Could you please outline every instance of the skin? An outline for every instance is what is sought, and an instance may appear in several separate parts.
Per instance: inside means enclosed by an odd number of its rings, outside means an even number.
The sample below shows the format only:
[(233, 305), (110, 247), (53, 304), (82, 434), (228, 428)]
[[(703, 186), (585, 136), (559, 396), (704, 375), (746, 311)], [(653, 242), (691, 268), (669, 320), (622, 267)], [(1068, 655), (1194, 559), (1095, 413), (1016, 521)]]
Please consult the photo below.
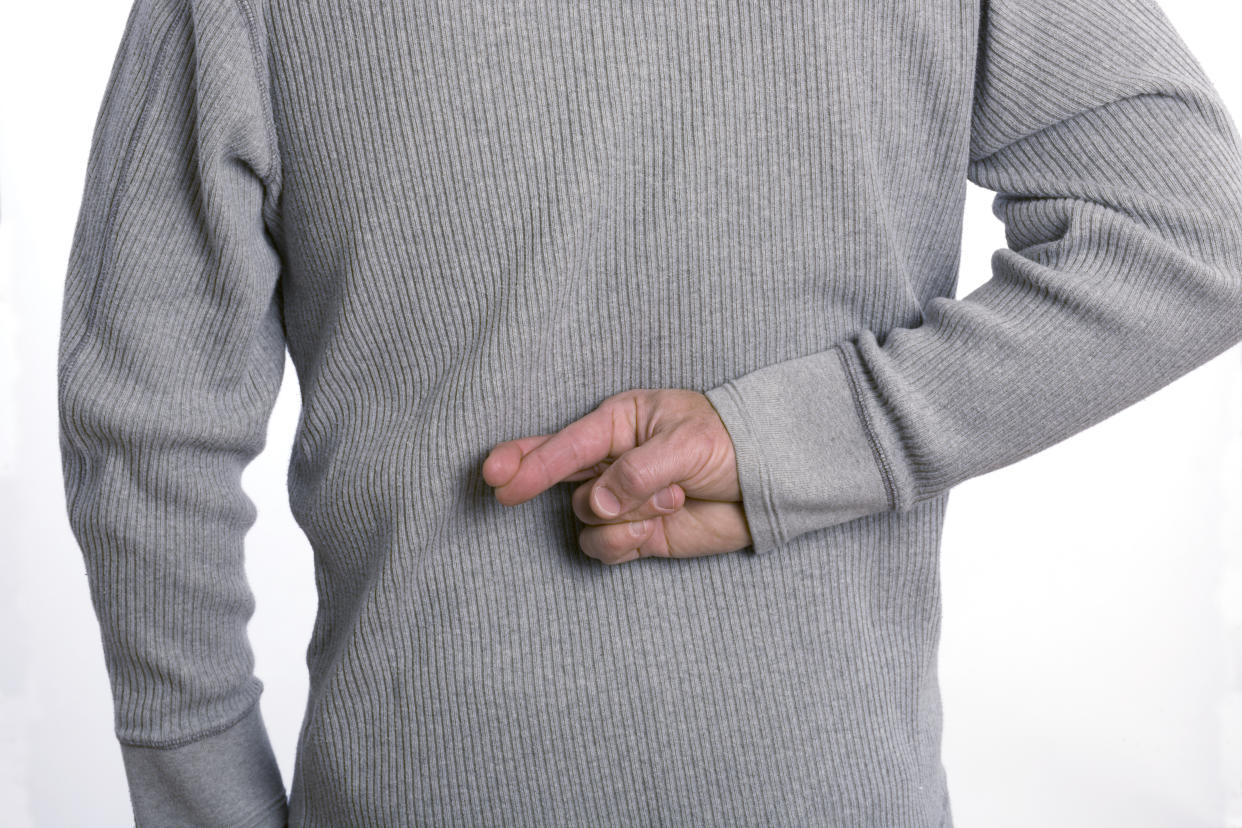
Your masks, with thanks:
[[(572, 505), (577, 518), (587, 527), (578, 536), (584, 553), (611, 566), (649, 556), (688, 558), (731, 552), (751, 544), (751, 536), (742, 506), (733, 442), (706, 395), (687, 389), (634, 389), (608, 397), (597, 408), (554, 434), (522, 437), (496, 444), (483, 462), (482, 475), (500, 503), (510, 506), (526, 502), (561, 481), (583, 481), (573, 492)], [(614, 492), (620, 512), (608, 508), (603, 489)]]

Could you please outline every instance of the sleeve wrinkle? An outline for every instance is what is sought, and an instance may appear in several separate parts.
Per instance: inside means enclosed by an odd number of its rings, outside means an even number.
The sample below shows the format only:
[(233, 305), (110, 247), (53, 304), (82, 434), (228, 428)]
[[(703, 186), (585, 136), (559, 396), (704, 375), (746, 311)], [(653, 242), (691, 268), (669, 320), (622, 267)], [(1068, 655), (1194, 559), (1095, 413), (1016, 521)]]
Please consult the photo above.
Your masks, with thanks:
[[(1077, 121), (1090, 120), (1101, 111), (1114, 108), (1119, 104), (1142, 99), (1162, 99), (1187, 104), (1201, 114), (1207, 114), (1220, 126), (1230, 123), (1227, 118), (1220, 118), (1218, 104), (1211, 95), (1195, 87), (1178, 86), (1165, 89), (1149, 89), (1122, 95), (1077, 110), (1049, 123), (1010, 139), (981, 155), (970, 154), (969, 167), (973, 170), (986, 165), (1000, 155), (1022, 144), (1053, 132), (1059, 131)], [(1221, 131), (1231, 133), (1231, 145), (1235, 148), (1239, 147), (1237, 132), (1229, 127)]]

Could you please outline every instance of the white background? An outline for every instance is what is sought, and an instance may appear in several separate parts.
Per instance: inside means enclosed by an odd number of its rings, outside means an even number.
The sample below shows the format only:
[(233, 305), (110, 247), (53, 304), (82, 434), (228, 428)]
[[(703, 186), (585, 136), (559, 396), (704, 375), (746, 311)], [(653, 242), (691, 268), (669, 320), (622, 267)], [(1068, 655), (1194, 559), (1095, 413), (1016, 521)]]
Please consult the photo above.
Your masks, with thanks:
[[(943, 546), (944, 615), (939, 658), (945, 722), (943, 753), (957, 828), (1004, 826), (1167, 828), (1242, 826), (1242, 436), (1242, 350), (1237, 347), (1110, 419), (1019, 463), (958, 485), (951, 495)], [(126, 826), (132, 821), (99, 636), (80, 556), (65, 515), (56, 430), (55, 359), (63, 279), (94, 121), (130, 0), (82, 2), (8, 4), (0, 21), (0, 497), (4, 572), (0, 580), (0, 797), (5, 826)], [(261, 708), (288, 786), (307, 686), (304, 655), (315, 607), (311, 550), (289, 512), (284, 477), (299, 404), (294, 368), (289, 364), (264, 451), (243, 477), (260, 515), (247, 538), (248, 572), (258, 605), (248, 630), (265, 687)], [(1163, 8), (1242, 124), (1242, 58), (1239, 13), (1224, 0), (1163, 0)], [(959, 298), (989, 277), (989, 253), (1005, 244), (1001, 225), (990, 213), (991, 192), (970, 186)]]

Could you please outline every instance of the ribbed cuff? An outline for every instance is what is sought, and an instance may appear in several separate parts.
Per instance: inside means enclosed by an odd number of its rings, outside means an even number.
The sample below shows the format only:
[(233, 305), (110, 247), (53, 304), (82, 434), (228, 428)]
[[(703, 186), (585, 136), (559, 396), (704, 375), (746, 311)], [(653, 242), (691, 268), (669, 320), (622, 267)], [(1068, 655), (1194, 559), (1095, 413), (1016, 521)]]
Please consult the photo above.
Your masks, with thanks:
[(137, 828), (284, 828), (287, 820), (286, 792), (257, 701), (247, 714), (225, 730), (184, 745), (171, 748), (143, 747), (120, 743)]
[(883, 474), (855, 396), (840, 346), (766, 366), (725, 382), (705, 392), (733, 439), (744, 512), (751, 531), (754, 553), (765, 554), (805, 533), (891, 508)]

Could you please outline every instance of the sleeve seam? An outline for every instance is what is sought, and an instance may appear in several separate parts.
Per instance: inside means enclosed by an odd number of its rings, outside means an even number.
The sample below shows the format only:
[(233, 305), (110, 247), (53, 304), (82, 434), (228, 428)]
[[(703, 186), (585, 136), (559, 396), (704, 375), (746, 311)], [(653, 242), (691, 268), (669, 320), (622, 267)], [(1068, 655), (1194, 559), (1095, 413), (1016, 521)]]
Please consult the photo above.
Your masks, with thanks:
[(785, 533), (776, 510), (771, 500), (773, 487), (768, 466), (758, 446), (758, 434), (747, 411), (739, 389), (729, 380), (723, 384), (732, 398), (750, 436), (761, 483), (762, 499), (760, 505), (774, 537), (776, 546), (782, 545), (786, 542)]
[(182, 747), (222, 733), (237, 725), (254, 711), (259, 706), (259, 698), (257, 694), (256, 697), (240, 714), (224, 723), (216, 725), (194, 735), (152, 742), (142, 742), (118, 736), (118, 742), (129, 747), (160, 749), (170, 749)]
[(279, 184), (279, 159), (277, 151), (277, 138), (269, 94), (262, 83), (263, 71), (263, 54), (260, 41), (257, 19), (249, 0), (234, 0), (245, 21), (252, 61), (252, 77), (263, 113), (265, 134), (268, 152), (267, 170), (262, 175), (263, 180), (274, 185)]
[[(122, 165), (115, 186), (109, 195), (107, 215), (101, 232), (103, 236), (103, 250), (100, 257), (100, 267), (92, 283), (90, 295), (87, 301), (87, 316), (77, 340), (64, 361), (63, 372), (68, 373), (75, 365), (81, 350), (94, 330), (100, 285), (111, 275), (114, 259), (113, 242), (118, 200), (129, 183), (133, 154), (128, 152), (123, 155)], [(151, 103), (166, 73), (164, 55), (175, 29), (171, 26), (165, 30), (153, 59), (153, 75), (148, 81), (138, 118), (126, 144), (133, 145), (137, 136), (141, 135), (151, 109)]]
[(896, 510), (898, 506), (898, 494), (894, 475), (889, 461), (863, 405), (859, 378), (856, 374), (852, 362), (845, 353), (844, 349), (849, 344), (844, 344), (834, 350), (841, 362), (848, 382), (856, 413), (863, 426), (883, 481), (889, 510)]

